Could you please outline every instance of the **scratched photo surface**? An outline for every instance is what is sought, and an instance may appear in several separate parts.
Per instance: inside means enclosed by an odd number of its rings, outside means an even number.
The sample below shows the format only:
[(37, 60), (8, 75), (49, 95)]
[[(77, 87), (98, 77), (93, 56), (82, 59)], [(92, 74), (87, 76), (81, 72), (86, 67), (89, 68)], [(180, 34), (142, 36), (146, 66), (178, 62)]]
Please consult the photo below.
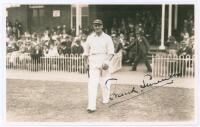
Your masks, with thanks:
[[(6, 25), (6, 113), (6, 121), (11, 122), (116, 122), (195, 122), (195, 91), (196, 87), (195, 80), (196, 76), (195, 45), (195, 21), (194, 4), (186, 4), (182, 5), (166, 4), (146, 5), (142, 4), (118, 5), (106, 4), (102, 5), (94, 4), (71, 4), (54, 5), (40, 4), (36, 5), (21, 4), (17, 5), (9, 5), (5, 8), (7, 13), (5, 17)], [(108, 69), (111, 76), (101, 83), (105, 88), (110, 90), (109, 99), (109, 103), (104, 104), (100, 84), (97, 88), (96, 109), (92, 112), (88, 112), (87, 108), (88, 104), (88, 85), (89, 79), (96, 79), (96, 74), (91, 66), (91, 63), (96, 66), (101, 63), (101, 59), (97, 59), (93, 64), (91, 58), (98, 58), (100, 54), (89, 55), (89, 64), (85, 59), (85, 51), (87, 51), (88, 41), (94, 31), (102, 27), (105, 36), (107, 34), (113, 44), (113, 55), (106, 66), (102, 65), (98, 71), (101, 78), (106, 75)], [(96, 49), (100, 49), (102, 45), (98, 44)]]

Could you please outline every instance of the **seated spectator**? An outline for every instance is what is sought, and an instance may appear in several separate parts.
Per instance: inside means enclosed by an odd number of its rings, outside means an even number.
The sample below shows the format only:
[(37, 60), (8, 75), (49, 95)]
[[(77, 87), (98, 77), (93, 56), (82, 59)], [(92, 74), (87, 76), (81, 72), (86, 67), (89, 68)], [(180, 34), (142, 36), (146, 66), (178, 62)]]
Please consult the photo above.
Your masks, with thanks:
[(43, 41), (49, 41), (50, 39), (49, 35), (46, 33), (42, 36), (41, 41), (45, 42)]
[[(115, 28), (111, 28), (111, 35), (114, 34), (116, 34), (117, 33), (117, 29)], [(106, 28), (107, 31), (106, 32), (108, 33), (108, 30)]]
[(25, 38), (30, 38), (31, 36), (29, 32), (27, 30), (24, 34)]
[(66, 41), (62, 41), (58, 49), (58, 51), (59, 55), (64, 56), (68, 54), (68, 56), (71, 52), (71, 47), (69, 47), (67, 46), (67, 42)]
[(11, 52), (10, 58), (10, 62), (15, 66), (17, 64), (17, 60), (21, 61), (22, 60), (25, 58), (27, 58), (28, 60), (30, 53), (30, 52), (32, 48), (31, 42), (29, 40), (27, 43), (26, 41), (24, 45), (20, 45), (20, 48), (19, 46), (17, 51), (15, 51)]
[(194, 27), (191, 31), (191, 35), (188, 42), (188, 45), (191, 45), (192, 49), (193, 48), (195, 44), (194, 40), (195, 41), (194, 31)]
[(20, 40), (19, 39), (16, 43), (17, 47), (19, 47), (19, 50), (23, 45), (24, 41)]
[(6, 32), (8, 37), (12, 35), (13, 35), (13, 30), (11, 25), (8, 25), (6, 28)]
[(121, 50), (122, 50), (122, 45), (116, 36), (116, 34), (112, 34), (111, 36), (114, 44), (114, 52), (117, 53)]
[(65, 37), (70, 36), (65, 32), (66, 31), (62, 32), (62, 38), (67, 38)]
[(184, 43), (180, 44), (180, 46), (177, 52), (177, 55), (180, 56), (184, 56), (188, 55), (192, 56), (193, 55), (192, 48), (191, 46), (186, 44), (187, 43)]
[(125, 35), (122, 33), (120, 33), (119, 38), (119, 40), (123, 47), (126, 43)]
[(74, 28), (72, 28), (70, 32), (71, 35), (74, 36), (76, 35), (76, 29)]
[(70, 36), (66, 36), (65, 40), (66, 42), (66, 46), (70, 48), (71, 48), (72, 42), (72, 37)]
[(57, 39), (59, 35), (57, 35), (56, 31), (54, 31), (52, 37), (53, 40), (57, 40)]
[(128, 32), (130, 33), (134, 33), (135, 31), (135, 27), (133, 23), (131, 22), (129, 22), (128, 27)]
[(175, 38), (173, 36), (169, 36), (167, 41), (165, 45), (166, 45), (167, 49), (167, 52), (170, 54), (176, 55), (176, 52), (178, 48), (178, 45)]
[(182, 37), (181, 43), (188, 43), (189, 39), (189, 34), (187, 30), (187, 28), (184, 28), (182, 32), (181, 33), (181, 39)]
[(74, 54), (78, 54), (79, 55), (83, 53), (83, 48), (80, 43), (81, 43), (81, 40), (79, 38), (75, 38), (75, 40), (71, 48), (71, 53)]
[(63, 25), (62, 28), (62, 34), (67, 34), (67, 30), (66, 25)]
[(189, 20), (188, 25), (188, 32), (191, 37), (192, 35), (192, 33), (194, 29), (194, 23), (193, 18)]
[(41, 35), (39, 34), (37, 34), (36, 37), (37, 44), (42, 43), (41, 39)]
[(43, 47), (42, 52), (43, 56), (47, 57), (48, 55), (49, 49), (48, 45), (44, 44)]
[(85, 49), (86, 39), (87, 41), (87, 36), (84, 32), (81, 36), (81, 45), (83, 48), (84, 49)]
[(55, 42), (52, 42), (49, 44), (50, 46), (47, 56), (49, 57), (52, 57), (59, 56), (57, 48), (54, 43)]
[(15, 42), (11, 43), (9, 43), (7, 47), (7, 51), (6, 49), (7, 53), (11, 53), (15, 51), (18, 51), (19, 49), (19, 48)]
[(25, 44), (26, 49), (26, 53), (31, 53), (32, 48), (33, 48), (31, 41), (26, 41)]

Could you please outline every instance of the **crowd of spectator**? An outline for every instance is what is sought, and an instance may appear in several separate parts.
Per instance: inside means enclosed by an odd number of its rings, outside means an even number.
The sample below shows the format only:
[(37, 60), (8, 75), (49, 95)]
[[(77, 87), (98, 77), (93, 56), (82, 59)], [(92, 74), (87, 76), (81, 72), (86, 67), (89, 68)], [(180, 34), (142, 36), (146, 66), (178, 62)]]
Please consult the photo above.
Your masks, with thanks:
[(184, 20), (183, 21), (183, 26), (180, 33), (180, 38), (178, 41), (175, 36), (170, 36), (166, 42), (167, 49), (168, 53), (173, 54), (180, 56), (180, 55), (187, 56), (185, 55), (193, 56), (195, 51), (194, 48), (195, 43), (194, 34), (195, 30), (194, 32), (194, 18), (192, 13), (190, 12), (188, 12)]
[[(23, 30), (22, 24), (16, 20), (15, 23), (12, 23), (7, 20), (6, 26), (7, 34), (6, 47), (7, 45), (7, 55), (14, 57), (21, 57), (28, 56), (32, 58), (38, 58), (42, 56), (46, 57), (61, 56), (72, 54), (82, 54), (84, 50), (84, 46), (89, 33), (89, 29), (85, 30), (86, 31), (81, 31), (79, 36), (75, 36), (75, 29), (70, 30), (72, 31), (67, 30), (65, 25), (61, 26), (57, 26), (56, 28), (47, 28), (42, 34), (25, 32)], [(141, 13), (137, 13), (132, 17), (118, 19), (113, 17), (111, 28), (104, 28), (104, 31), (109, 34), (110, 34), (113, 40), (115, 49), (115, 53), (122, 51), (123, 55), (123, 63), (132, 64), (134, 60), (135, 56), (136, 49), (135, 42), (136, 37), (135, 33), (139, 31), (142, 35), (146, 37), (150, 44), (160, 45), (160, 36), (161, 28), (160, 17), (158, 14), (154, 14), (149, 11), (144, 11)], [(194, 55), (194, 22), (192, 14), (188, 14), (183, 21), (183, 28), (180, 34), (180, 41), (177, 41), (176, 37), (170, 36), (165, 44), (167, 48), (167, 53), (174, 53), (177, 55), (185, 54)]]
[(136, 40), (136, 33), (138, 32), (142, 34), (142, 36), (145, 36), (150, 44), (151, 45), (160, 45), (161, 26), (160, 17), (159, 13), (153, 13), (150, 11), (138, 11), (130, 17), (130, 16), (126, 18), (113, 18), (112, 20), (112, 24), (110, 28), (105, 28), (105, 32), (111, 35), (112, 36), (115, 48), (115, 53), (119, 52), (121, 50), (123, 54), (123, 64), (132, 64), (135, 58), (136, 50), (135, 42)]
[(22, 23), (21, 23), (17, 20), (16, 19), (14, 23), (10, 22), (7, 18), (6, 23), (6, 28), (7, 36), (10, 36), (11, 35), (17, 39), (19, 39), (22, 34), (23, 34), (23, 28)]
[[(112, 26), (110, 30), (109, 29), (105, 29), (106, 32), (111, 34), (115, 47), (115, 52), (117, 52), (121, 49), (123, 53), (123, 62), (126, 63), (133, 64), (133, 61), (135, 57), (136, 46), (135, 45), (135, 33), (139, 31), (142, 35), (146, 37), (148, 41), (151, 45), (160, 45), (161, 36), (161, 25), (160, 18), (159, 14), (154, 14), (149, 11), (144, 11), (141, 13), (136, 13), (135, 16), (133, 15), (134, 18), (131, 17), (119, 19), (113, 18), (112, 23), (113, 21)], [(194, 16), (192, 12), (188, 11), (183, 21), (179, 21), (180, 24), (183, 24), (183, 26), (180, 30), (177, 35), (170, 36), (165, 42), (166, 49), (166, 53), (171, 53), (178, 56), (183, 55), (190, 55), (190, 56), (194, 55), (194, 43), (195, 45), (194, 38)]]
[(58, 29), (51, 29), (53, 30), (46, 29), (43, 34), (34, 33), (30, 34), (29, 32), (25, 32), (22, 34), (16, 36), (15, 34), (7, 32), (7, 38), (6, 42), (7, 50), (7, 55), (13, 57), (23, 57), (28, 56), (32, 58), (38, 58), (42, 56), (46, 57), (61, 56), (72, 54), (79, 54), (79, 55), (83, 53), (83, 49), (85, 41), (86, 41), (87, 35), (83, 33), (79, 36), (75, 37), (71, 35), (66, 33), (65, 25), (64, 24), (62, 28), (58, 27), (56, 28)]

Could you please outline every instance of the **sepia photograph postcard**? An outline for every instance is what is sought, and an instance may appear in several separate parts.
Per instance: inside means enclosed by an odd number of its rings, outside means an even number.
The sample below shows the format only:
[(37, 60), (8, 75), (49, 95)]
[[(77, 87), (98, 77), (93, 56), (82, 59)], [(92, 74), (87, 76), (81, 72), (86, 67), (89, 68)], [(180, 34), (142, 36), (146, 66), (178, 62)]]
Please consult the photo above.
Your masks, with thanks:
[(104, 2), (98, 3), (87, 1), (72, 2), (66, 1), (58, 1), (54, 2), (45, 0), (45, 2), (28, 1), (2, 2), (2, 6), (1, 41), (1, 54), (2, 58), (1, 75), (2, 114), (3, 126), (38, 126), (51, 125), (55, 126), (72, 125), (104, 125), (139, 126), (137, 125), (150, 126), (198, 126), (198, 100), (199, 88), (198, 83), (199, 59), (198, 53), (199, 11), (198, 13), (199, 5), (197, 1), (183, 1), (179, 0), (173, 1), (139, 1)]

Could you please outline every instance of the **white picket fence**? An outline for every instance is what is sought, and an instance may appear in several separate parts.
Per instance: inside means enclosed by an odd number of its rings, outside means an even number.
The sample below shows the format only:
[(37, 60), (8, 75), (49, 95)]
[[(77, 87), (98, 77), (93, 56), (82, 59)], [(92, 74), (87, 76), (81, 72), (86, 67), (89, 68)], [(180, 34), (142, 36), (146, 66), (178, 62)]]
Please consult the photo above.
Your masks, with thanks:
[[(69, 55), (53, 57), (41, 57), (38, 59), (32, 59), (30, 56), (26, 55), (17, 56), (17, 57), (6, 56), (6, 68), (7, 70), (32, 71), (30, 72), (39, 71), (46, 71), (44, 72), (54, 71), (59, 72), (57, 71), (66, 72), (75, 72), (86, 73), (84, 60), (82, 56), (77, 54), (74, 55), (72, 54)], [(122, 65), (122, 54), (120, 53), (117, 54), (116, 53), (111, 62), (113, 65), (111, 69), (112, 74), (113, 73), (121, 69)]]
[(194, 56), (186, 55), (188, 56), (181, 56), (166, 54), (162, 54), (158, 55), (152, 56), (152, 75), (155, 76), (169, 76), (175, 74), (180, 74), (179, 78), (180, 77), (188, 77), (186, 78), (194, 77), (195, 75), (195, 65)]

